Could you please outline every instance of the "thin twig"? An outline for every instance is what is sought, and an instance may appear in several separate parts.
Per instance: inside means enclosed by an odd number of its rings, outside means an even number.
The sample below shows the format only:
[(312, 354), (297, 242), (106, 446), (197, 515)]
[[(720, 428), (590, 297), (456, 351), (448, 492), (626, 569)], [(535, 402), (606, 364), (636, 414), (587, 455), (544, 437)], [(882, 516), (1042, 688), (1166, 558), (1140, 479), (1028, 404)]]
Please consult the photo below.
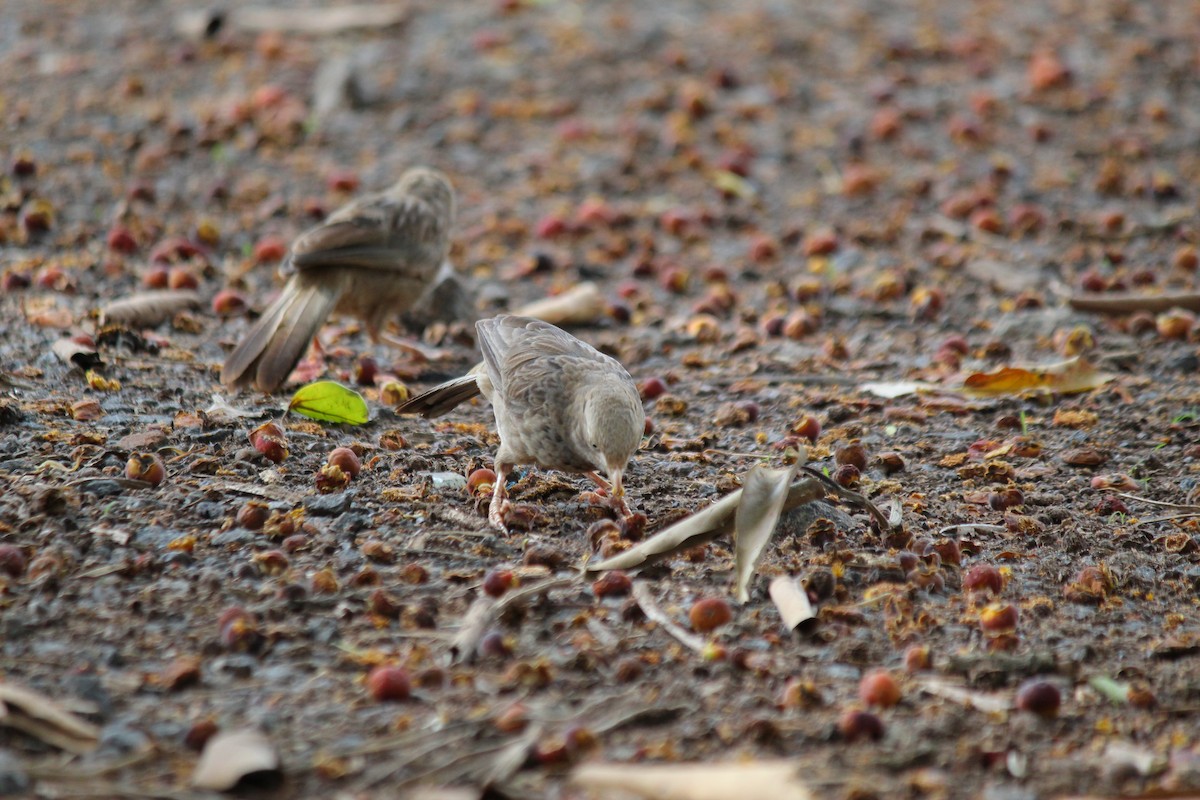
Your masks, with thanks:
[(1200, 293), (1192, 292), (1181, 292), (1161, 295), (1150, 295), (1131, 293), (1118, 293), (1098, 295), (1075, 295), (1069, 298), (1069, 305), (1076, 310), (1115, 314), (1130, 313), (1138, 311), (1159, 312), (1177, 308), (1193, 311), (1200, 311)]
[(1136, 527), (1159, 522), (1170, 521), (1200, 517), (1200, 508), (1196, 511), (1172, 515), (1142, 519), (1135, 523), (1132, 527)]
[(472, 729), (453, 736), (440, 738), (424, 747), (411, 752), (401, 759), (387, 762), (367, 771), (356, 781), (351, 794), (366, 790), (392, 777), (397, 773), (437, 752), (462, 743), (477, 735), (478, 727), (472, 725)]
[(684, 630), (671, 619), (658, 605), (650, 591), (648, 584), (643, 581), (633, 581), (632, 592), (633, 597), (648, 619), (656, 623), (664, 630), (687, 647), (698, 653), (702, 653), (705, 648), (705, 642), (699, 637)]
[(1184, 510), (1196, 513), (1200, 513), (1200, 506), (1185, 504), (1178, 504), (1155, 500), (1127, 493), (1119, 492), (1116, 494), (1121, 497), (1162, 507)]
[(864, 509), (879, 523), (881, 530), (887, 531), (892, 528), (891, 520), (871, 501), (861, 494), (841, 486), (820, 471), (810, 466), (801, 467), (805, 473), (822, 482), (833, 493), (843, 500)]
[(1007, 530), (1004, 526), (988, 524), (974, 523), (959, 524), (947, 526), (939, 530), (939, 536), (945, 536), (952, 532), (956, 533), (961, 532), (976, 532), (1003, 533)]
[(143, 762), (155, 756), (159, 751), (154, 747), (147, 747), (123, 758), (86, 768), (68, 768), (58, 764), (53, 765), (37, 764), (29, 765), (26, 770), (30, 776), (36, 779), (49, 779), (59, 781), (91, 781), (100, 776), (112, 773)]

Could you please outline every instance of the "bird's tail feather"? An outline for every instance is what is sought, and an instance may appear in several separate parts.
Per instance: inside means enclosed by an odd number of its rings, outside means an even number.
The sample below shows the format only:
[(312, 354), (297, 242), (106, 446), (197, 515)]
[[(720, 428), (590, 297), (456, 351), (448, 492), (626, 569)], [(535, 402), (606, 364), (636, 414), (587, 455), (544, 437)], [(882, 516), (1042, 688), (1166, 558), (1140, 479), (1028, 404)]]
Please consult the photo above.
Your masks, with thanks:
[(282, 385), (301, 358), (312, 340), (337, 303), (339, 288), (319, 285), (300, 286), (293, 280), (250, 330), (227, 359), (221, 373), (221, 381), (230, 387), (253, 382), (256, 388), (268, 394)]
[(473, 372), (442, 384), (412, 398), (396, 408), (394, 412), (402, 414), (419, 414), (427, 419), (439, 416), (448, 412), (462, 403), (482, 393), (475, 374)]

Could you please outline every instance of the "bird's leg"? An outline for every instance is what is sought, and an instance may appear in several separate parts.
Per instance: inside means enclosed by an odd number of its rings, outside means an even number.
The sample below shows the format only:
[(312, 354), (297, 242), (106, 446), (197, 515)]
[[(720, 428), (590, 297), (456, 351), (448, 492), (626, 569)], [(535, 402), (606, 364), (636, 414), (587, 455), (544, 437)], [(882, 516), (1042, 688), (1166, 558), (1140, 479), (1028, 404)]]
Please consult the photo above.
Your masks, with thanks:
[(325, 372), (327, 368), (325, 350), (318, 336), (314, 335), (309, 348), (305, 356), (296, 366), (289, 377), (289, 381), (300, 383), (310, 383)]
[(590, 471), (585, 473), (587, 477), (594, 481), (600, 488), (606, 491), (610, 491), (612, 487), (608, 480), (595, 471)]
[(370, 340), (374, 343), (381, 343), (400, 350), (415, 361), (441, 361), (449, 359), (452, 354), (447, 350), (427, 347), (413, 339), (393, 336), (381, 330), (379, 324), (367, 323), (366, 328)]
[(610, 500), (609, 504), (620, 516), (627, 517), (632, 513), (625, 499), (623, 487), (622, 476), (618, 474), (615, 481), (611, 482), (595, 471), (584, 473), (602, 489), (609, 493)]
[(493, 488), (493, 494), (489, 509), (489, 522), (505, 533), (509, 533), (506, 522), (507, 517), (511, 511), (512, 505), (507, 498), (506, 483), (508, 475), (513, 465), (497, 461), (495, 465), (496, 476)]

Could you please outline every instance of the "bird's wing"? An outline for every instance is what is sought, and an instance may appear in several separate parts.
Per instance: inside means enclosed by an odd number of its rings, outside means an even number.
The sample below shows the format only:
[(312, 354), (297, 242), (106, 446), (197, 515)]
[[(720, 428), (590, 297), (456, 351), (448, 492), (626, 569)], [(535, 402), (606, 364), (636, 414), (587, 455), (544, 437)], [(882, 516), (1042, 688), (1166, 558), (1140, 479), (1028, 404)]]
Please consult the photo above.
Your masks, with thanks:
[(432, 272), (442, 260), (447, 252), (454, 208), (452, 190), (446, 182), (443, 192), (435, 196), (413, 181), (417, 171), (413, 169), (388, 190), (364, 197), (338, 210), (322, 224), (301, 235), (292, 246), (290, 265), (295, 271), (332, 267), (353, 267), (388, 270), (407, 264), (420, 265)]
[(492, 381), (502, 392), (509, 377), (520, 372), (531, 362), (554, 357), (562, 357), (596, 362), (607, 366), (618, 365), (616, 361), (556, 326), (540, 320), (513, 315), (504, 315), (479, 321), (476, 324), (480, 346)]

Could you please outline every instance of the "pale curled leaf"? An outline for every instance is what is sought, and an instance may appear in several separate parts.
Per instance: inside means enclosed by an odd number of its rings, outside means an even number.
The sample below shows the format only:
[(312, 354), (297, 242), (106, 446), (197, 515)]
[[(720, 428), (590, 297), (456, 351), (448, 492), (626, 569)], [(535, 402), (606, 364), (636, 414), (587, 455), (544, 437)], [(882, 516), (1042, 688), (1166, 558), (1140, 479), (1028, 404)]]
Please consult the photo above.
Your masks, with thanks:
[(770, 583), (768, 591), (771, 599), (780, 613), (785, 628), (789, 631), (793, 631), (802, 626), (806, 629), (814, 625), (817, 618), (806, 590), (791, 576), (779, 576)]
[(212, 404), (203, 411), (212, 420), (236, 420), (244, 418), (254, 418), (262, 416), (262, 410), (239, 409), (233, 406), (221, 395), (214, 393), (212, 397)]
[(789, 761), (774, 760), (750, 762), (667, 764), (637, 764), (595, 763), (585, 764), (571, 771), (570, 783), (598, 793), (600, 798), (635, 795), (656, 800), (745, 800), (749, 798), (770, 798), (774, 800), (811, 800), (813, 793), (799, 777), (800, 766)]
[(735, 529), (736, 533), (734, 573), (735, 577), (734, 594), (738, 602), (744, 603), (749, 600), (749, 585), (764, 551), (775, 530), (792, 482), (798, 468), (798, 462), (781, 469), (769, 469), (760, 465), (752, 468), (745, 478), (742, 489), (742, 498), (735, 513)]
[(940, 389), (936, 385), (917, 381), (896, 381), (894, 382), (870, 382), (859, 385), (859, 390), (886, 399), (893, 399), (923, 392), (930, 392)]
[(365, 424), (369, 419), (369, 411), (366, 402), (360, 394), (334, 381), (318, 381), (301, 387), (291, 398), (287, 410), (320, 421), (356, 425)]
[(596, 283), (585, 282), (561, 294), (528, 303), (512, 313), (517, 315), (535, 318), (557, 325), (583, 325), (594, 322), (605, 313), (605, 303)]
[(20, 730), (64, 751), (79, 754), (89, 752), (96, 747), (99, 737), (99, 729), (69, 712), (56, 702), (37, 692), (9, 682), (0, 682), (0, 725)]
[(192, 777), (191, 784), (198, 788), (226, 791), (233, 788), (244, 778), (252, 774), (271, 773), (279, 775), (279, 757), (273, 745), (261, 731), (251, 728), (215, 734), (206, 744)]
[(1132, 770), (1141, 776), (1146, 777), (1161, 773), (1168, 768), (1169, 762), (1167, 758), (1144, 746), (1140, 746), (1130, 741), (1114, 740), (1107, 743), (1101, 759), (1109, 771), (1119, 773), (1124, 770)]
[(1013, 699), (1007, 695), (980, 692), (948, 682), (939, 678), (927, 678), (919, 682), (920, 688), (927, 693), (939, 697), (961, 704), (967, 707), (990, 713), (1005, 713), (1014, 707)]
[(139, 293), (110, 303), (100, 309), (99, 316), (101, 325), (116, 324), (134, 328), (153, 327), (172, 318), (176, 313), (201, 306), (201, 298), (197, 292), (189, 290), (165, 290)]
[(85, 346), (69, 338), (64, 337), (57, 340), (52, 346), (53, 353), (64, 363), (86, 371), (103, 365), (103, 362), (94, 347)]

